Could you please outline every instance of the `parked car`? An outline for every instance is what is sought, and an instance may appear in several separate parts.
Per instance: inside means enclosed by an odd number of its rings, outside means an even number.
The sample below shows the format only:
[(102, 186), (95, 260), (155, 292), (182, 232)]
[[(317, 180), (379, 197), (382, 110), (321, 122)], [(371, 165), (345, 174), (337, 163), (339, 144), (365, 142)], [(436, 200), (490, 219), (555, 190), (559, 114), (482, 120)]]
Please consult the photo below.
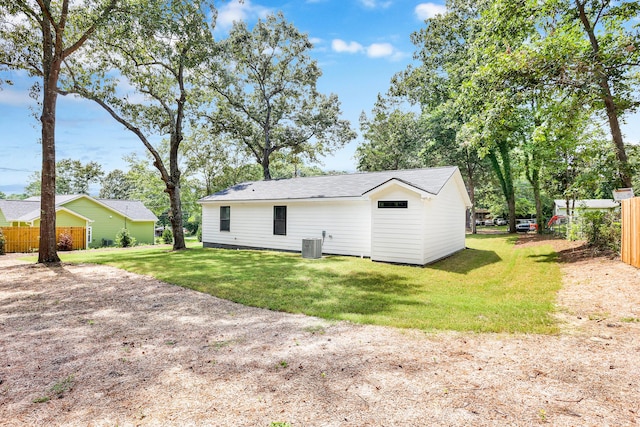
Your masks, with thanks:
[(497, 226), (501, 226), (506, 225), (509, 223), (503, 218), (497, 218), (494, 220), (494, 224)]
[(485, 226), (491, 226), (495, 225), (493, 219), (486, 219), (484, 223)]
[(484, 221), (480, 220), (481, 219), (476, 219), (475, 221), (475, 225), (478, 226), (484, 225)]
[(517, 232), (521, 232), (536, 231), (537, 229), (537, 225), (534, 220), (523, 220), (517, 224), (516, 225), (516, 230)]

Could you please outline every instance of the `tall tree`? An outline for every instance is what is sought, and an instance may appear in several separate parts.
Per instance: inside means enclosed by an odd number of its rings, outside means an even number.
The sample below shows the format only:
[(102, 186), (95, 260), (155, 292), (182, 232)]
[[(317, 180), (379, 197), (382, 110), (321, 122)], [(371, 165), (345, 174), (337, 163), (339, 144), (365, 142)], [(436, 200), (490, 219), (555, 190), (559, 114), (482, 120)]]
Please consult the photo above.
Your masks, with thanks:
[(573, 63), (569, 64), (580, 80), (587, 83), (586, 87), (596, 105), (601, 105), (606, 115), (616, 156), (620, 164), (619, 171), (620, 180), (625, 187), (632, 187), (633, 172), (630, 167), (620, 125), (620, 117), (629, 111), (634, 111), (640, 104), (637, 88), (640, 81), (640, 34), (638, 30), (638, 24), (634, 22), (640, 13), (640, 1), (622, 1), (618, 2), (587, 0), (566, 0), (555, 3), (562, 13), (563, 22), (557, 33), (549, 37), (561, 37), (566, 33), (573, 34), (576, 26), (582, 29), (585, 41), (575, 53)]
[(511, 209), (512, 230), (515, 230), (515, 204), (510, 163), (513, 146), (504, 142), (507, 135), (503, 132), (500, 136), (502, 140), (496, 139), (499, 134), (487, 135), (481, 127), (473, 125), (483, 123), (478, 117), (491, 105), (485, 102), (487, 94), (480, 91), (481, 85), (473, 85), (474, 75), (481, 64), (477, 41), (483, 28), (481, 15), (488, 5), (487, 1), (464, 0), (447, 2), (447, 12), (426, 20), (424, 28), (412, 34), (412, 41), (416, 46), (414, 57), (419, 63), (396, 75), (392, 81), (391, 93), (397, 96), (405, 96), (413, 103), (420, 104), (422, 111), (422, 120), (427, 142), (422, 151), (426, 164), (433, 165), (441, 161), (458, 165), (466, 180), (475, 211), (477, 175), (483, 171), (483, 157), (495, 158), (490, 164), (496, 169), (496, 175), (503, 177), (501, 188)]
[(217, 131), (244, 145), (251, 156), (262, 166), (264, 179), (271, 179), (270, 162), (273, 153), (283, 151), (313, 162), (320, 156), (330, 153), (356, 137), (348, 122), (339, 118), (341, 113), (339, 99), (333, 94), (327, 96), (317, 91), (316, 84), (321, 72), (316, 62), (309, 57), (312, 46), (306, 34), (302, 34), (290, 23), (286, 22), (282, 13), (258, 21), (250, 32), (245, 22), (236, 22), (227, 39), (221, 42), (220, 47), (226, 66), (210, 80), (210, 86), (218, 95), (218, 109), (210, 118)]
[(409, 111), (404, 111), (394, 105), (393, 101), (379, 96), (370, 119), (363, 113), (360, 118), (360, 126), (365, 142), (356, 149), (356, 157), (358, 161), (358, 170), (365, 171), (394, 170), (415, 168), (423, 165), (420, 153), (424, 143), (421, 133), (419, 121), (416, 113)]
[[(66, 93), (75, 93), (92, 100), (102, 107), (116, 120), (137, 136), (152, 156), (153, 164), (159, 172), (169, 198), (171, 208), (169, 214), (174, 239), (173, 250), (186, 249), (184, 237), (180, 187), (182, 174), (179, 163), (180, 145), (183, 141), (188, 115), (196, 117), (196, 111), (203, 103), (199, 79), (205, 59), (215, 54), (210, 50), (213, 45), (212, 30), (208, 22), (208, 16), (215, 15), (215, 10), (208, 0), (184, 2), (167, 2), (163, 0), (140, 0), (131, 4), (128, 18), (98, 34), (92, 60), (98, 62), (98, 67), (87, 73), (88, 66), (86, 62), (75, 68), (78, 72), (69, 82)], [(103, 70), (110, 66), (117, 70), (136, 93), (123, 96), (117, 78), (110, 78)], [(164, 136), (169, 140), (168, 160), (164, 158), (152, 139)], [(102, 85), (95, 85), (97, 79)]]
[(56, 174), (55, 145), (56, 110), (59, 78), (63, 69), (63, 64), (75, 54), (100, 27), (106, 24), (119, 0), (85, 0), (81, 2), (72, 2), (68, 0), (0, 0), (0, 52), (0, 66), (12, 69), (26, 70), (30, 75), (41, 79), (42, 96), (41, 131), (42, 152), (41, 189), (41, 213), (38, 263), (56, 263), (60, 261), (57, 252), (55, 199)]

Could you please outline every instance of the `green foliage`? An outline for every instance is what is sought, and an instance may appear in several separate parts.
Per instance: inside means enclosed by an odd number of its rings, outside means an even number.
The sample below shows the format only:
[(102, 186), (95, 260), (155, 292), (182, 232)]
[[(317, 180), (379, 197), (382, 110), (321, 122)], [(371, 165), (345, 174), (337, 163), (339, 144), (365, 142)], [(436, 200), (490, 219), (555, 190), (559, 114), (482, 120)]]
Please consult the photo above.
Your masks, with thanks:
[(420, 125), (417, 115), (413, 112), (404, 112), (387, 104), (388, 101), (379, 97), (373, 112), (373, 116), (370, 120), (363, 112), (360, 118), (360, 126), (365, 142), (356, 149), (356, 156), (358, 163), (358, 169), (362, 171), (373, 171), (407, 169), (415, 168), (423, 166), (422, 159), (420, 155), (423, 140), (421, 133)]
[(59, 236), (57, 244), (57, 249), (60, 251), (71, 251), (73, 248), (73, 242), (72, 238), (69, 234), (65, 233), (61, 233)]
[(600, 250), (609, 250), (618, 253), (621, 247), (621, 222), (618, 214), (612, 212), (594, 211), (585, 211), (581, 218), (583, 225), (583, 231), (588, 244), (593, 247)]
[(299, 254), (263, 251), (234, 251), (194, 247), (188, 251), (167, 252), (161, 248), (143, 248), (126, 251), (85, 251), (81, 254), (64, 254), (64, 261), (87, 262), (112, 265), (140, 274), (151, 275), (161, 280), (247, 305), (338, 320), (428, 330), (445, 330), (540, 333), (553, 333), (558, 331), (553, 315), (556, 293), (561, 285), (561, 275), (555, 254), (550, 246), (514, 247), (515, 239), (504, 235), (477, 235), (467, 239), (467, 250), (424, 268), (419, 268), (372, 262), (366, 259), (335, 256), (325, 257), (320, 261), (302, 259)]
[[(89, 184), (99, 182), (104, 173), (101, 166), (97, 163), (93, 161), (83, 165), (79, 160), (65, 159), (56, 162), (56, 194), (89, 194)], [(32, 196), (37, 196), (41, 195), (41, 172), (34, 172), (29, 177), (25, 191)]]
[(3, 233), (1, 229), (0, 230), (0, 255), (4, 255), (5, 253), (5, 248), (6, 240)]
[(123, 228), (116, 234), (115, 239), (115, 245), (118, 247), (124, 247), (122, 248), (134, 246), (136, 243), (136, 239), (130, 235), (129, 230), (125, 228)]
[(115, 169), (101, 179), (101, 188), (99, 194), (99, 198), (110, 199), (119, 199), (123, 200), (130, 199), (135, 185), (132, 179), (120, 169)]
[(198, 242), (202, 242), (202, 227), (201, 224), (197, 231), (197, 234), (196, 232)]
[(170, 228), (165, 228), (162, 234), (162, 239), (163, 243), (167, 244), (171, 244), (173, 241), (173, 234)]

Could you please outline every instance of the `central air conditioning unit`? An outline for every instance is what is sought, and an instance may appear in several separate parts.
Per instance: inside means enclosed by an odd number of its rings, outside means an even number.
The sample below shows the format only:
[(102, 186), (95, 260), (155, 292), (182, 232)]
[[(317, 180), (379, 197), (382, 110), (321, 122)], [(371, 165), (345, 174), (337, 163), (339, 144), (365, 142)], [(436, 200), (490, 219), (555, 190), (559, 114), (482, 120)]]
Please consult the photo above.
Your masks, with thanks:
[(304, 238), (302, 241), (302, 257), (312, 259), (318, 259), (322, 257), (322, 238)]

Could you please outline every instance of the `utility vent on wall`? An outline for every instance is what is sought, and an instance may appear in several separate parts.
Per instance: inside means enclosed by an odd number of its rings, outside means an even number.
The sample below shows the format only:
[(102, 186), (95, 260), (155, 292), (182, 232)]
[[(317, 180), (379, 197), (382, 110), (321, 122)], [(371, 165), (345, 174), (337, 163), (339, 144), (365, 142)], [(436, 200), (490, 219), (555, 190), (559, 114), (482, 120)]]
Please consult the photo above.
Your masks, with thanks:
[(304, 258), (317, 259), (322, 257), (322, 238), (306, 238), (302, 240), (302, 257)]

